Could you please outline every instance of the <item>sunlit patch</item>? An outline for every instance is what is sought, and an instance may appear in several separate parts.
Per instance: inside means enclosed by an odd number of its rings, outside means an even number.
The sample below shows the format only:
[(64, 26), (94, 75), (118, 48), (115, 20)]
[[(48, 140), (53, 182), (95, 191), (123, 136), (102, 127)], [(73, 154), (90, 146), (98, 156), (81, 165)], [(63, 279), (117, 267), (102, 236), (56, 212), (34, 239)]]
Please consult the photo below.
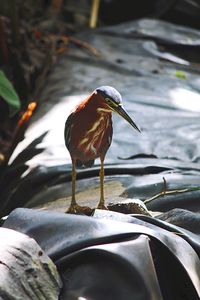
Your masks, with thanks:
[[(93, 177), (92, 179), (87, 179), (86, 184), (82, 186), (80, 182), (77, 182), (78, 190), (76, 194), (76, 199), (79, 205), (88, 206), (92, 208), (96, 207), (99, 201), (100, 195), (99, 179)], [(69, 205), (71, 201), (71, 189), (69, 189), (68, 194), (62, 197), (54, 199), (49, 193), (50, 200), (42, 201), (45, 199), (38, 200), (38, 202), (34, 202), (34, 197), (25, 207), (33, 207), (39, 209), (45, 209), (62, 212), (66, 212), (66, 205)], [(105, 184), (104, 186), (105, 190), (105, 194), (106, 204), (110, 203), (110, 199), (112, 199), (112, 203), (116, 203), (117, 204), (120, 200), (125, 199), (121, 194), (125, 193), (125, 189), (123, 185), (119, 180), (115, 179), (105, 179)]]
[(197, 112), (200, 112), (200, 94), (194, 91), (187, 89), (177, 87), (170, 91), (170, 97), (175, 105), (175, 106), (180, 108), (186, 110)]

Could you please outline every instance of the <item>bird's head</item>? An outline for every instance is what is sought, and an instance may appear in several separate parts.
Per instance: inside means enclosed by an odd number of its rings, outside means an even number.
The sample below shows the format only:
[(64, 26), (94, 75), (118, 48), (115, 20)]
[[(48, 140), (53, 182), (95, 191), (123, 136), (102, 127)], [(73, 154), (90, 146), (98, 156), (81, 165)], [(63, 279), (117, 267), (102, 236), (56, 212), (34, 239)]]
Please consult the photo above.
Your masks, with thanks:
[(141, 132), (137, 125), (134, 122), (123, 107), (122, 102), (122, 98), (120, 93), (114, 88), (110, 86), (100, 86), (102, 87), (98, 87), (95, 91), (96, 93), (101, 95), (103, 98), (107, 107), (112, 111), (116, 112), (117, 113), (122, 117), (131, 125), (137, 130), (140, 132)]

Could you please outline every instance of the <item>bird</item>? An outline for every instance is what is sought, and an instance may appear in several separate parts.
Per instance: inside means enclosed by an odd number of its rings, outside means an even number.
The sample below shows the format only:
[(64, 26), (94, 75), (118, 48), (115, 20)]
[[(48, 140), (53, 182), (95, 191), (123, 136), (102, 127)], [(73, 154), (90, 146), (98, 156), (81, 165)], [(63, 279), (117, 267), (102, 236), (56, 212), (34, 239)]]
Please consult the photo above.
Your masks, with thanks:
[(71, 203), (67, 211), (69, 213), (76, 213), (81, 211), (82, 206), (77, 204), (75, 196), (76, 188), (76, 166), (91, 167), (94, 163), (95, 159), (100, 158), (100, 170), (99, 174), (100, 178), (100, 199), (97, 208), (100, 209), (108, 209), (105, 205), (104, 190), (104, 161), (107, 151), (111, 144), (113, 132), (112, 119), (112, 112), (115, 112), (128, 122), (131, 126), (139, 132), (141, 132), (140, 128), (135, 123), (128, 114), (124, 108), (122, 102), (122, 97), (118, 90), (111, 86), (100, 86), (94, 90), (91, 94), (80, 102), (68, 117), (65, 123), (64, 138), (66, 147), (68, 150), (71, 158), (72, 166), (72, 179), (71, 188), (72, 190)]

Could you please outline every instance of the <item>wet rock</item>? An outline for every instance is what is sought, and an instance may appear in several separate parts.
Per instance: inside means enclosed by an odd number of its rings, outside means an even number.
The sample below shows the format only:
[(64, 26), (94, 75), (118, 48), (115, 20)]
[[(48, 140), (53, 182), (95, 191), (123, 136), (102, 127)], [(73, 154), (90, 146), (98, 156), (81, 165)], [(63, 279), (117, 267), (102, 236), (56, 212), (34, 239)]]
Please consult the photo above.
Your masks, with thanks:
[(51, 260), (42, 250), (35, 240), (23, 234), (10, 229), (0, 228), (0, 238), (1, 242), (0, 253), (0, 299), (14, 300), (29, 299), (33, 300), (44, 299), (52, 300), (54, 299), (58, 299), (61, 286), (61, 281), (55, 266)]

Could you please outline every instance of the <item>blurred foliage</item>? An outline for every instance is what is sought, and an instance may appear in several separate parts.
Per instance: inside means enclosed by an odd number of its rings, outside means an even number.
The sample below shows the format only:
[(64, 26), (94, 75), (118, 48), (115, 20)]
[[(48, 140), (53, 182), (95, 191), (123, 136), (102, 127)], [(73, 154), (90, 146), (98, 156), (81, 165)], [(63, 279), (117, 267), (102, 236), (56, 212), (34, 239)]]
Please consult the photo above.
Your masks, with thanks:
[(176, 77), (182, 79), (186, 79), (187, 77), (185, 72), (180, 70), (176, 70), (175, 75)]
[(31, 99), (37, 97), (38, 90), (37, 87), (37, 83), (41, 83), (41, 76), (39, 81), (38, 78), (49, 63), (50, 66), (49, 54), (52, 49), (52, 39), (46, 34), (51, 27), (50, 23), (54, 23), (51, 11), (51, 19), (49, 16), (50, 12), (49, 5), (46, 5), (47, 1), (41, 0), (34, 1), (30, 0), (23, 1), (21, 0), (9, 0), (7, 1), (0, 1), (0, 10), (2, 13), (0, 16), (0, 67), (5, 73), (14, 86), (22, 102), (22, 109), (25, 109)]
[(15, 115), (16, 112), (19, 111), (20, 107), (20, 100), (12, 84), (6, 77), (3, 71), (0, 70), (0, 96), (8, 105), (9, 111), (9, 115), (11, 116)]
[(92, 55), (97, 55), (96, 50), (86, 43), (70, 37), (77, 31), (73, 23), (75, 19), (69, 17), (74, 13), (74, 11), (66, 13), (65, 0), (8, 0), (6, 1), (0, 1), (0, 71), (0, 110), (0, 167), (5, 157), (9, 157), (11, 151), (16, 143), (19, 129), (19, 122), (28, 108), (30, 103), (34, 101), (39, 102), (42, 90), (49, 72), (53, 64), (57, 62), (58, 56), (68, 50), (69, 43), (74, 43), (78, 48), (83, 48), (92, 53)]
[(5, 163), (7, 157), (9, 157), (16, 139), (16, 133), (18, 122), (32, 100), (37, 99), (43, 83), (53, 60), (52, 51), (52, 40), (46, 34), (45, 28), (41, 26), (42, 22), (51, 18), (48, 17), (49, 10), (45, 8), (51, 7), (51, 1), (41, 0), (9, 0), (7, 1), (0, 1), (0, 78), (0, 166)]

